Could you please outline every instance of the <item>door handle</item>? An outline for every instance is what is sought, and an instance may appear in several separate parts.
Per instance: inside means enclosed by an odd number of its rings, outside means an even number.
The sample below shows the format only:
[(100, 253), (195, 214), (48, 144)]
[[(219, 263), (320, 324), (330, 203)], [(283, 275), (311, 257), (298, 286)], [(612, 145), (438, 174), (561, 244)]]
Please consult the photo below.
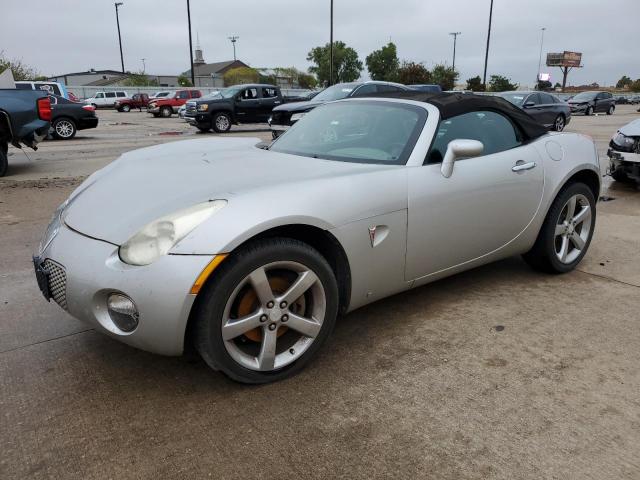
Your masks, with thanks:
[(534, 162), (530, 162), (526, 163), (520, 160), (512, 167), (512, 171), (514, 172), (518, 172), (532, 169), (536, 167), (538, 165)]

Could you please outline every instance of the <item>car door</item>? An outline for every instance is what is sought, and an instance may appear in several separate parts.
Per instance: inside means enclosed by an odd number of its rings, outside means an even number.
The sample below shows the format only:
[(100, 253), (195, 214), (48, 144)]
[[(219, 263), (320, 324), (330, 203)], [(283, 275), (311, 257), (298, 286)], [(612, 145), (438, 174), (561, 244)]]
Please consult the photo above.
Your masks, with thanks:
[(546, 93), (538, 93), (541, 102), (540, 107), (542, 123), (546, 126), (550, 126), (554, 123), (555, 119), (559, 112), (558, 105), (552, 96)]
[(266, 122), (271, 114), (273, 108), (281, 103), (280, 97), (278, 93), (278, 89), (274, 87), (260, 87), (260, 96), (259, 121)]
[(93, 103), (98, 106), (104, 106), (106, 103), (105, 96), (104, 92), (97, 92), (95, 96), (92, 103)]
[(248, 87), (239, 92), (236, 96), (235, 101), (236, 120), (242, 123), (254, 123), (258, 121), (259, 115), (260, 101), (257, 87)]
[(523, 109), (538, 122), (545, 125), (545, 114), (544, 109), (541, 98), (539, 93), (532, 93), (525, 99), (523, 105)]
[[(543, 191), (543, 166), (539, 155), (534, 147), (523, 142), (521, 134), (508, 118), (496, 112), (479, 111), (463, 114), (440, 122), (434, 141), (423, 166), (413, 168), (408, 177), (408, 229), (406, 267), (406, 280), (413, 280), (469, 262), (499, 250), (516, 238), (530, 223), (539, 207)], [(456, 139), (471, 139), (481, 141), (484, 146), (484, 153), (478, 157), (456, 160), (451, 177), (445, 178), (441, 172), (441, 165), (448, 143)]]

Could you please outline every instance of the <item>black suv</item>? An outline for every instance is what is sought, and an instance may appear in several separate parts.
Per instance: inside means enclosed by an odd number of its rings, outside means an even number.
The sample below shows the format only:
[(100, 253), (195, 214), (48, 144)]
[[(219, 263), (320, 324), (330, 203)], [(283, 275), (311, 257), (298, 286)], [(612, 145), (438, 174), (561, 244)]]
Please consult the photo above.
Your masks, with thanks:
[(588, 92), (583, 92), (576, 95), (568, 101), (572, 113), (583, 113), (588, 116), (598, 112), (606, 113), (608, 115), (614, 114), (615, 108), (615, 100), (611, 93), (607, 92), (590, 91)]
[(396, 93), (402, 91), (412, 91), (404, 85), (396, 83), (376, 81), (369, 81), (365, 82), (341, 83), (332, 86), (324, 90), (308, 101), (291, 103), (280, 105), (273, 109), (269, 122), (272, 132), (273, 139), (283, 133), (308, 112), (320, 105), (330, 102), (347, 98), (362, 97), (373, 95), (378, 96), (385, 93)]

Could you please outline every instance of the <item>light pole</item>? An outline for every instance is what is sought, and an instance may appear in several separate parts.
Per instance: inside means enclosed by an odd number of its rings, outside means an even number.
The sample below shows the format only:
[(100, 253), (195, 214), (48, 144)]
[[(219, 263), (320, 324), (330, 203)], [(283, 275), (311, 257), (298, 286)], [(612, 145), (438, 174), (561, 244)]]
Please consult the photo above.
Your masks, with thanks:
[(236, 35), (234, 35), (227, 38), (232, 42), (233, 48), (234, 61), (236, 61), (236, 43), (237, 41), (240, 37)]
[(453, 53), (453, 63), (452, 68), (455, 72), (455, 66), (456, 50), (457, 36), (461, 34), (461, 32), (452, 32), (448, 34), (452, 36), (453, 36), (454, 40)]
[(536, 88), (538, 85), (540, 80), (541, 66), (542, 55), (544, 39), (544, 34), (546, 30), (546, 27), (542, 27), (541, 30), (541, 37), (540, 48), (539, 59), (538, 70), (536, 80)]
[(122, 72), (124, 75), (125, 71), (123, 56), (123, 53), (121, 35), (119, 21), (119, 10), (118, 12), (119, 7), (125, 5), (121, 2), (116, 2), (115, 4), (114, 2), (116, 13), (117, 27), (118, 33), (121, 61)]
[(187, 0), (188, 27), (189, 40), (190, 62), (191, 78), (191, 82), (192, 86), (195, 86), (195, 76), (193, 58), (192, 34), (190, 15), (190, 0)]
[(146, 64), (145, 62), (146, 58), (142, 58), (141, 60), (143, 64), (143, 74), (146, 73)]
[(334, 53), (333, 30), (333, 12), (334, 8), (333, 7), (334, 3), (333, 0), (330, 0), (330, 54), (329, 77), (329, 86), (333, 85), (333, 75)]
[(485, 58), (483, 78), (483, 84), (486, 88), (486, 82), (487, 68), (489, 51), (492, 20), (493, 0), (491, 0), (490, 6), (490, 10), (488, 30)]

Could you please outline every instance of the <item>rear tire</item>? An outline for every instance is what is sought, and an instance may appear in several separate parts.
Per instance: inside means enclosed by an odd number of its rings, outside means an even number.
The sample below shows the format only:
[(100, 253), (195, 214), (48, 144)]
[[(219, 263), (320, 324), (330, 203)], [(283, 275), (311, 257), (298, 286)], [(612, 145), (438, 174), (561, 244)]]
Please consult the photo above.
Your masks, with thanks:
[(566, 123), (564, 115), (560, 114), (556, 118), (553, 125), (553, 130), (557, 132), (561, 132), (564, 130)]
[[(277, 381), (294, 375), (314, 358), (329, 336), (335, 324), (338, 308), (338, 287), (333, 271), (324, 257), (308, 244), (288, 238), (270, 238), (252, 242), (225, 259), (199, 295), (194, 306), (195, 319), (195, 346), (207, 364), (215, 370), (220, 370), (232, 379), (242, 383), (257, 384)], [(298, 284), (288, 303), (281, 303), (294, 284)], [(238, 326), (237, 318), (247, 319)]]
[(60, 118), (55, 120), (52, 124), (52, 133), (55, 138), (61, 140), (69, 140), (75, 137), (77, 130), (75, 123), (72, 119), (68, 118)]
[(228, 132), (231, 128), (232, 123), (231, 118), (227, 113), (223, 112), (219, 112), (214, 116), (212, 124), (213, 128), (216, 133), (224, 133)]
[(586, 184), (577, 182), (567, 185), (558, 193), (548, 212), (533, 248), (522, 257), (533, 268), (540, 271), (557, 274), (571, 271), (578, 265), (588, 250), (594, 231), (596, 216), (595, 200), (592, 191)]
[(8, 144), (4, 143), (5, 142), (0, 142), (0, 177), (4, 177), (8, 171)]

